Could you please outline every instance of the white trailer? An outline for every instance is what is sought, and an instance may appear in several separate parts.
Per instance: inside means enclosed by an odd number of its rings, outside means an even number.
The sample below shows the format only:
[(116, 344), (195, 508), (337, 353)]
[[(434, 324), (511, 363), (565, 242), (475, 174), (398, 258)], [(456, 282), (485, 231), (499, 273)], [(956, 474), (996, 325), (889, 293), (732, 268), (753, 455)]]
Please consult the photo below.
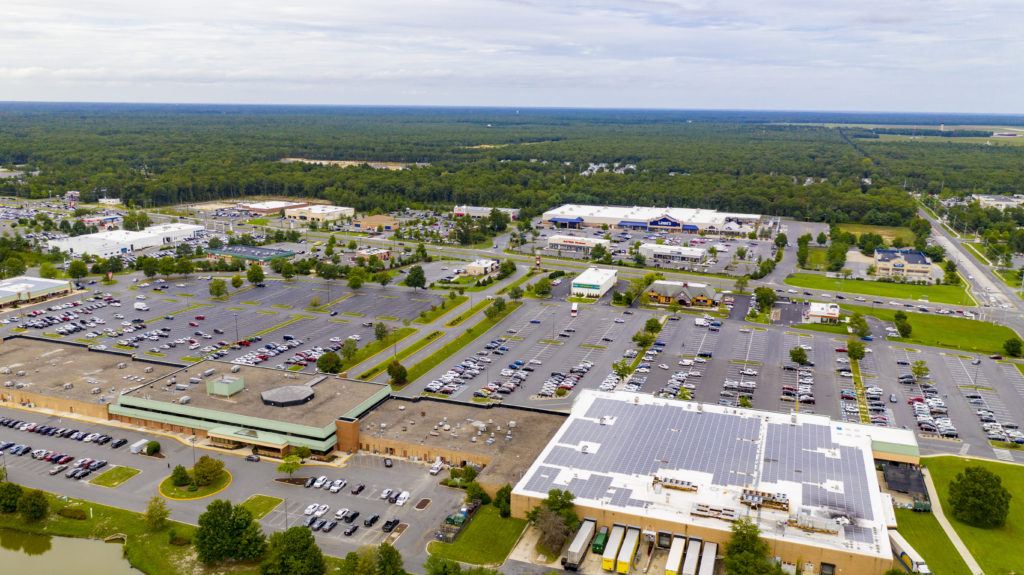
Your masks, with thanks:
[(130, 453), (135, 454), (140, 453), (144, 451), (146, 446), (150, 441), (145, 439), (140, 439), (140, 440), (132, 444), (129, 449)]
[(700, 564), (699, 575), (713, 575), (717, 558), (717, 544), (713, 542), (705, 542)]
[(682, 569), (679, 575), (697, 575), (698, 564), (700, 557), (700, 552), (702, 539), (693, 537), (689, 539)]
[(681, 565), (685, 550), (686, 540), (686, 536), (675, 536), (672, 541), (665, 567), (665, 575), (679, 575)]
[(567, 570), (576, 571), (583, 562), (590, 548), (590, 544), (596, 531), (596, 522), (591, 519), (586, 519), (581, 525), (575, 537), (569, 547), (566, 557), (562, 559), (562, 565)]
[(915, 573), (928, 574), (932, 573), (921, 556), (913, 548), (896, 530), (889, 530), (889, 537), (891, 544), (894, 557), (909, 571)]

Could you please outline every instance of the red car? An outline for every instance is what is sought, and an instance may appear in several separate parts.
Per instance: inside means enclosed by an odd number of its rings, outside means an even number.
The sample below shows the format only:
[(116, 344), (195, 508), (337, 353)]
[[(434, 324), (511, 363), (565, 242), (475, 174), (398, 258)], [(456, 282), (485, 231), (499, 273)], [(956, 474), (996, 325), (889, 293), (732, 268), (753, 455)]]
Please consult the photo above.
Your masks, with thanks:
[(995, 360), (1000, 360), (1004, 358), (1000, 355), (996, 354), (989, 356), (989, 358)]
[(923, 397), (915, 397), (908, 400), (908, 404), (912, 404), (921, 402), (922, 404), (924, 401)]
[(194, 319), (199, 320), (205, 320), (205, 316), (203, 315), (198, 315), (194, 317), (196, 318)]
[(848, 352), (847, 348), (835, 348), (835, 352), (846, 353)]
[(188, 325), (192, 327), (198, 327), (199, 324), (195, 322), (189, 322)]

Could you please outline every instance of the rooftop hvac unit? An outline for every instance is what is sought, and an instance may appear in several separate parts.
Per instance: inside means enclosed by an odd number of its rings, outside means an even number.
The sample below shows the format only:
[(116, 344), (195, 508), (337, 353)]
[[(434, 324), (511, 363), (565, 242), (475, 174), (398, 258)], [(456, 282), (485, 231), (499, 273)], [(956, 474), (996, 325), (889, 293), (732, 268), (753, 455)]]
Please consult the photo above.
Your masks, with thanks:
[(17, 376), (22, 377), (26, 375), (26, 372), (22, 370), (23, 371), (18, 371), (16, 374)]
[(100, 387), (95, 387), (90, 390), (90, 393), (96, 395), (101, 393), (102, 391)]
[(15, 385), (15, 389), (21, 389), (25, 387), (25, 384), (19, 383)]
[(144, 370), (145, 373), (152, 373), (153, 371), (153, 367), (151, 366), (147, 366)]
[(183, 397), (179, 398), (178, 403), (183, 405), (186, 404), (190, 403), (191, 398), (189, 397), (191, 396), (181, 396)]
[(117, 368), (119, 369), (123, 369), (127, 368), (127, 363), (123, 362), (121, 362), (117, 364)]
[(516, 421), (509, 421), (508, 426), (510, 428), (515, 428), (517, 424), (516, 425)]
[(9, 388), (14, 386), (14, 382), (10, 380), (9, 380), (4, 383), (4, 387), (5, 387)]
[(239, 365), (235, 365), (230, 368), (231, 373), (236, 373), (240, 371), (241, 370), (241, 366)]
[(73, 389), (74, 385), (74, 384), (69, 382), (64, 384), (63, 387), (64, 390), (68, 390)]
[(203, 376), (208, 377), (212, 376), (215, 372), (217, 370), (213, 369), (207, 369), (203, 374)]
[(188, 389), (190, 387), (186, 384), (176, 384), (175, 386), (175, 390), (180, 391), (184, 391)]
[(12, 373), (12, 371), (10, 367), (5, 366), (1, 370), (0, 368), (0, 373), (7, 375)]
[(476, 436), (472, 436), (470, 439), (471, 442), (475, 443), (477, 439), (476, 440)]

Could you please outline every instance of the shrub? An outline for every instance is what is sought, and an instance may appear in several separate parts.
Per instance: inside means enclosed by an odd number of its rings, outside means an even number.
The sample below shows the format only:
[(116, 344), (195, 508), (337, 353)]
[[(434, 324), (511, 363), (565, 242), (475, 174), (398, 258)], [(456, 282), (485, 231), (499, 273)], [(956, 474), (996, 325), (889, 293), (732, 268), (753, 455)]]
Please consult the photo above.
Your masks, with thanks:
[(469, 501), (476, 499), (480, 500), (481, 504), (484, 505), (489, 504), (491, 500), (490, 496), (483, 490), (479, 483), (472, 481), (466, 487), (466, 500)]
[(191, 544), (191, 537), (186, 534), (178, 534), (173, 528), (169, 533), (169, 544), (176, 546), (187, 546)]
[(58, 515), (67, 518), (77, 520), (83, 520), (87, 519), (87, 514), (83, 509), (74, 507), (65, 507), (58, 510)]
[(173, 470), (171, 477), (173, 485), (179, 487), (189, 484), (191, 482), (191, 478), (184, 466), (179, 464)]
[(159, 442), (155, 441), (150, 441), (146, 446), (145, 453), (149, 456), (160, 452), (160, 446)]

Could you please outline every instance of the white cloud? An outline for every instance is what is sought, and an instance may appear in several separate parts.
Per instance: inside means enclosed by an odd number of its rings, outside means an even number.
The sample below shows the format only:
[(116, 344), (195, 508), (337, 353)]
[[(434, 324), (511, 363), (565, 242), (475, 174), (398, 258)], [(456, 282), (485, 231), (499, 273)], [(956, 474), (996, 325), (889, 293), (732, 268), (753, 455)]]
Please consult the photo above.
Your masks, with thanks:
[(321, 0), (225, 2), (187, 0), (165, 3), (39, 0), (5, 7), (0, 16), (0, 100), (76, 100), (267, 103), (469, 105), (900, 110), (967, 112), (1018, 112), (1023, 43), (1018, 30), (1024, 8), (1015, 2), (937, 0), (894, 3), (890, 0), (839, 1), (801, 0), (633, 0), (550, 1), (536, 0), (387, 0), (370, 3)]

